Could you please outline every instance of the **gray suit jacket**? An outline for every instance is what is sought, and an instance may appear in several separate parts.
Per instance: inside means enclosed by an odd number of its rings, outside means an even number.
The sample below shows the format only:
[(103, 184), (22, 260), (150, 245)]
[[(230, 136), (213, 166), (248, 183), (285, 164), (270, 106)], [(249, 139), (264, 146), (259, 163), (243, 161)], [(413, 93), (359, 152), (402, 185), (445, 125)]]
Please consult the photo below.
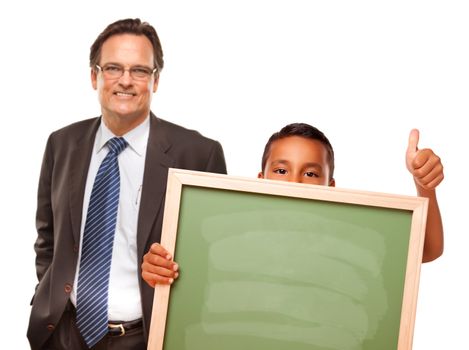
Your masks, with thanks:
[[(70, 125), (51, 134), (47, 143), (39, 180), (36, 222), (38, 237), (35, 244), (36, 258), (36, 269), (39, 282), (33, 299), (30, 320), (27, 335), (33, 350), (39, 350), (54, 330), (66, 307), (74, 280), (78, 256), (84, 193), (89, 165), (95, 137), (101, 118), (94, 118)], [(160, 241), (168, 167), (210, 172), (227, 173), (222, 147), (218, 142), (204, 137), (195, 131), (186, 129), (150, 115), (150, 130), (146, 156), (137, 232), (137, 243), (139, 267), (139, 280), (142, 302), (145, 333), (147, 338), (151, 316), (153, 297), (153, 289), (146, 284), (140, 276), (142, 259), (152, 243)]]

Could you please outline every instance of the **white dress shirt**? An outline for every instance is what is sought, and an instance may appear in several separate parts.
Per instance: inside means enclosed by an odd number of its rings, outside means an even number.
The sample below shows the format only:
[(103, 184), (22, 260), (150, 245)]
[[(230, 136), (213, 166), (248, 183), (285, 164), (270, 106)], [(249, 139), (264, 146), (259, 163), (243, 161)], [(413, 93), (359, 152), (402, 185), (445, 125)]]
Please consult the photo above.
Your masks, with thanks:
[[(137, 225), (144, 170), (146, 150), (148, 141), (150, 120), (148, 116), (144, 122), (121, 137), (127, 141), (128, 145), (121, 153), (118, 158), (120, 173), (120, 195), (111, 264), (108, 300), (108, 308), (109, 320), (116, 321), (129, 321), (142, 317), (142, 308), (138, 280), (138, 266), (142, 263), (137, 260)], [(84, 196), (80, 240), (80, 249), (77, 270), (75, 277), (74, 287), (71, 294), (71, 302), (76, 306), (76, 294), (78, 283), (79, 268), (83, 235), (90, 197), (95, 178), (102, 161), (108, 153), (108, 149), (105, 145), (107, 141), (115, 136), (107, 127), (101, 118), (101, 123), (96, 135), (89, 168)]]

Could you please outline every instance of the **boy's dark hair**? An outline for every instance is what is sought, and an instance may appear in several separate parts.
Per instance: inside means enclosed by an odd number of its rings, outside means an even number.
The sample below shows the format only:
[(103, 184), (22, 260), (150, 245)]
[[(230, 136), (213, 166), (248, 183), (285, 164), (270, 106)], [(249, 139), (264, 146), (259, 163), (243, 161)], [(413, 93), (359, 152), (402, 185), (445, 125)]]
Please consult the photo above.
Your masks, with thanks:
[(316, 128), (308, 124), (304, 123), (294, 123), (284, 126), (280, 131), (273, 134), (269, 139), (265, 147), (264, 152), (262, 158), (262, 172), (264, 171), (268, 157), (269, 157), (270, 153), (271, 144), (277, 140), (292, 136), (298, 136), (313, 140), (316, 140), (322, 143), (325, 147), (327, 151), (328, 156), (328, 160), (330, 171), (330, 179), (332, 179), (334, 171), (334, 153), (333, 148), (330, 142), (323, 132)]
[(119, 20), (108, 25), (105, 29), (96, 39), (90, 49), (90, 54), (89, 58), (90, 62), (90, 67), (94, 68), (96, 64), (98, 64), (100, 59), (102, 46), (105, 41), (112, 36), (122, 34), (128, 34), (143, 35), (147, 37), (151, 43), (153, 48), (154, 63), (154, 68), (158, 68), (154, 76), (158, 76), (164, 65), (163, 54), (161, 44), (155, 29), (147, 22), (143, 22), (138, 18), (134, 19), (127, 19)]

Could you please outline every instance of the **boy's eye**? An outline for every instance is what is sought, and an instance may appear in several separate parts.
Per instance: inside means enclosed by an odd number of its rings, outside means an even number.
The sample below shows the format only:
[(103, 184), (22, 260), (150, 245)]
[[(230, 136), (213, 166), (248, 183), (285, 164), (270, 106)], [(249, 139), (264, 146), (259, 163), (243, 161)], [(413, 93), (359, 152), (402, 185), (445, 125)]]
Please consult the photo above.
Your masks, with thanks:
[(287, 173), (286, 169), (279, 168), (281, 169), (275, 169), (274, 172), (275, 173), (279, 174), (284, 175)]
[(308, 177), (319, 177), (319, 175), (313, 172), (305, 172), (305, 173), (304, 175)]

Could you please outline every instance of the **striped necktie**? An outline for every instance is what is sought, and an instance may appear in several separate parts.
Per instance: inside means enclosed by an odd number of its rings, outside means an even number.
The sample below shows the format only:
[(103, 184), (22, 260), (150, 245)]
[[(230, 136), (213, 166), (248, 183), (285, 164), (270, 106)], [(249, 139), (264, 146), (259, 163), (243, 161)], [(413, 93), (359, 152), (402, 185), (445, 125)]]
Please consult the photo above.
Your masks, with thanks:
[(109, 140), (106, 145), (110, 150), (101, 164), (95, 179), (90, 199), (83, 237), (77, 292), (77, 326), (86, 343), (91, 348), (108, 333), (108, 287), (113, 245), (120, 191), (120, 179), (118, 157), (121, 151), (125, 149), (127, 143), (124, 138), (115, 137)]

